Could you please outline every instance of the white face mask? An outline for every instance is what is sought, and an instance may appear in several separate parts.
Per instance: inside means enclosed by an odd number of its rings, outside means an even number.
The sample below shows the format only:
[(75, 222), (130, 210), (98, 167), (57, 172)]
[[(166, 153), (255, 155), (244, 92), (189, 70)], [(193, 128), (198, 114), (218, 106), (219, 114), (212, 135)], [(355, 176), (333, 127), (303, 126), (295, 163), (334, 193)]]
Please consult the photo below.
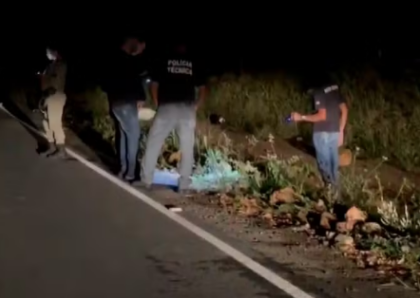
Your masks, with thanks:
[(48, 59), (52, 61), (56, 60), (56, 56), (52, 53), (51, 54), (51, 50), (50, 52), (48, 49), (46, 54)]

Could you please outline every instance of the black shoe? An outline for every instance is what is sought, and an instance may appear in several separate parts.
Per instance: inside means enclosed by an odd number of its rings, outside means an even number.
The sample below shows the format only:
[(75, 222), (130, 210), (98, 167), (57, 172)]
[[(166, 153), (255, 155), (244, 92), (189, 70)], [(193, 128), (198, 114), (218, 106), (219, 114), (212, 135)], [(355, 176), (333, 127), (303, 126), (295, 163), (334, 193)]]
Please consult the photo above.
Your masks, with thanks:
[(120, 176), (122, 180), (131, 185), (136, 184), (139, 182), (139, 179), (133, 178), (128, 176), (128, 177), (125, 175), (121, 175), (121, 173), (119, 173), (119, 178)]
[(53, 152), (51, 154), (47, 155), (48, 158), (57, 159), (67, 159), (67, 153), (64, 145), (57, 145), (57, 149)]
[(42, 149), (40, 148), (37, 149), (38, 154), (43, 157), (46, 157), (53, 153), (57, 150), (54, 143), (49, 143), (47, 147)]
[(125, 171), (121, 171), (117, 173), (117, 177), (120, 179), (124, 180), (125, 173), (124, 175)]

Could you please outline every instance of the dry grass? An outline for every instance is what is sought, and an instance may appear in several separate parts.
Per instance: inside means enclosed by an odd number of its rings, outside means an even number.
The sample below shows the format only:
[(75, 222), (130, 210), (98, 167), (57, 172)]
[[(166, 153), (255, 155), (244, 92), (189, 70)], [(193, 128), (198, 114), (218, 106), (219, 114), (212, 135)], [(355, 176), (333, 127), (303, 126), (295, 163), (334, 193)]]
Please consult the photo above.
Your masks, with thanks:
[[(387, 156), (391, 161), (411, 171), (420, 165), (420, 143), (416, 140), (420, 139), (420, 93), (418, 88), (415, 84), (388, 83), (380, 79), (374, 71), (361, 74), (337, 76), (337, 80), (348, 101), (350, 108), (349, 121), (346, 138), (346, 143), (352, 147), (358, 147), (362, 149), (362, 154), (369, 158)], [(311, 112), (311, 101), (297, 81), (281, 75), (267, 77), (260, 77), (244, 76), (240, 77), (228, 76), (210, 81), (210, 98), (207, 100), (205, 110), (209, 112), (216, 112), (223, 115), (231, 127), (257, 135), (266, 135), (270, 132), (285, 139), (298, 134), (308, 139), (311, 128), (307, 125), (286, 125), (284, 119), (293, 110), (305, 112)]]

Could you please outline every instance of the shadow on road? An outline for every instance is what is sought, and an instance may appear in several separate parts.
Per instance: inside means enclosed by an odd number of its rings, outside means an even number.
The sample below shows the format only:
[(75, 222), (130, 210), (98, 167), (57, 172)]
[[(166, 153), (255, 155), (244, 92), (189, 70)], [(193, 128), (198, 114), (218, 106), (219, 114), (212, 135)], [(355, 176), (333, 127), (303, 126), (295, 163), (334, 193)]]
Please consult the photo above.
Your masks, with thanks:
[[(3, 102), (3, 107), (7, 110), (18, 119), (29, 126), (37, 130), (39, 130), (39, 128), (30, 117), (23, 112), (16, 104), (9, 100)], [(24, 125), (22, 125), (29, 134), (34, 137), (34, 138), (37, 142), (37, 147), (35, 151), (40, 152), (48, 148), (48, 142), (46, 139)]]

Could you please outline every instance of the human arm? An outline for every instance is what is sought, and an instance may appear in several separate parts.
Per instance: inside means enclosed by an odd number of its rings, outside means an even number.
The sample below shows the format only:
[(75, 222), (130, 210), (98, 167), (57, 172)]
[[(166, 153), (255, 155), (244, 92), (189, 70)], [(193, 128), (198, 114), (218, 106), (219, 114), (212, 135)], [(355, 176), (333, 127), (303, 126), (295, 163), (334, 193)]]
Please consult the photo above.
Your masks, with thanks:
[(150, 89), (151, 91), (151, 95), (153, 102), (156, 108), (157, 106), (158, 108), (158, 95), (159, 83), (155, 81), (153, 81), (152, 80)]
[(166, 66), (163, 61), (162, 57), (154, 56), (149, 62), (148, 60), (148, 65), (150, 81), (151, 81), (149, 86), (150, 94), (153, 103), (156, 108), (158, 107), (159, 103), (158, 98), (159, 100), (159, 84), (162, 80), (163, 78), (163, 74), (166, 70)]
[(316, 123), (316, 122), (325, 121), (326, 119), (326, 108), (318, 110), (315, 114), (309, 115), (303, 115), (299, 113), (295, 112), (292, 112), (291, 117), (293, 121), (298, 122), (302, 121)]
[(207, 94), (207, 90), (206, 85), (205, 86), (206, 80), (205, 75), (203, 70), (205, 69), (201, 63), (197, 62), (193, 65), (196, 65), (194, 72), (195, 76), (194, 77), (194, 82), (195, 88), (199, 89), (198, 90), (198, 94), (197, 96), (195, 106), (197, 110), (203, 103), (205, 99)]
[(342, 96), (341, 99), (339, 106), (340, 111), (340, 115), (339, 130), (340, 128), (339, 135), (339, 143), (338, 145), (339, 147), (343, 145), (344, 143), (344, 131), (347, 123), (348, 113), (348, 108), (345, 100)]
[(344, 131), (345, 128), (347, 123), (348, 115), (348, 107), (346, 103), (347, 102), (341, 102), (339, 106), (341, 114), (340, 117), (340, 131)]
[(293, 121), (298, 122), (302, 121), (315, 123), (318, 122), (324, 121), (327, 119), (326, 100), (325, 96), (322, 94), (315, 96), (316, 113), (308, 115), (303, 115), (299, 113), (295, 112), (291, 113), (291, 117)]

